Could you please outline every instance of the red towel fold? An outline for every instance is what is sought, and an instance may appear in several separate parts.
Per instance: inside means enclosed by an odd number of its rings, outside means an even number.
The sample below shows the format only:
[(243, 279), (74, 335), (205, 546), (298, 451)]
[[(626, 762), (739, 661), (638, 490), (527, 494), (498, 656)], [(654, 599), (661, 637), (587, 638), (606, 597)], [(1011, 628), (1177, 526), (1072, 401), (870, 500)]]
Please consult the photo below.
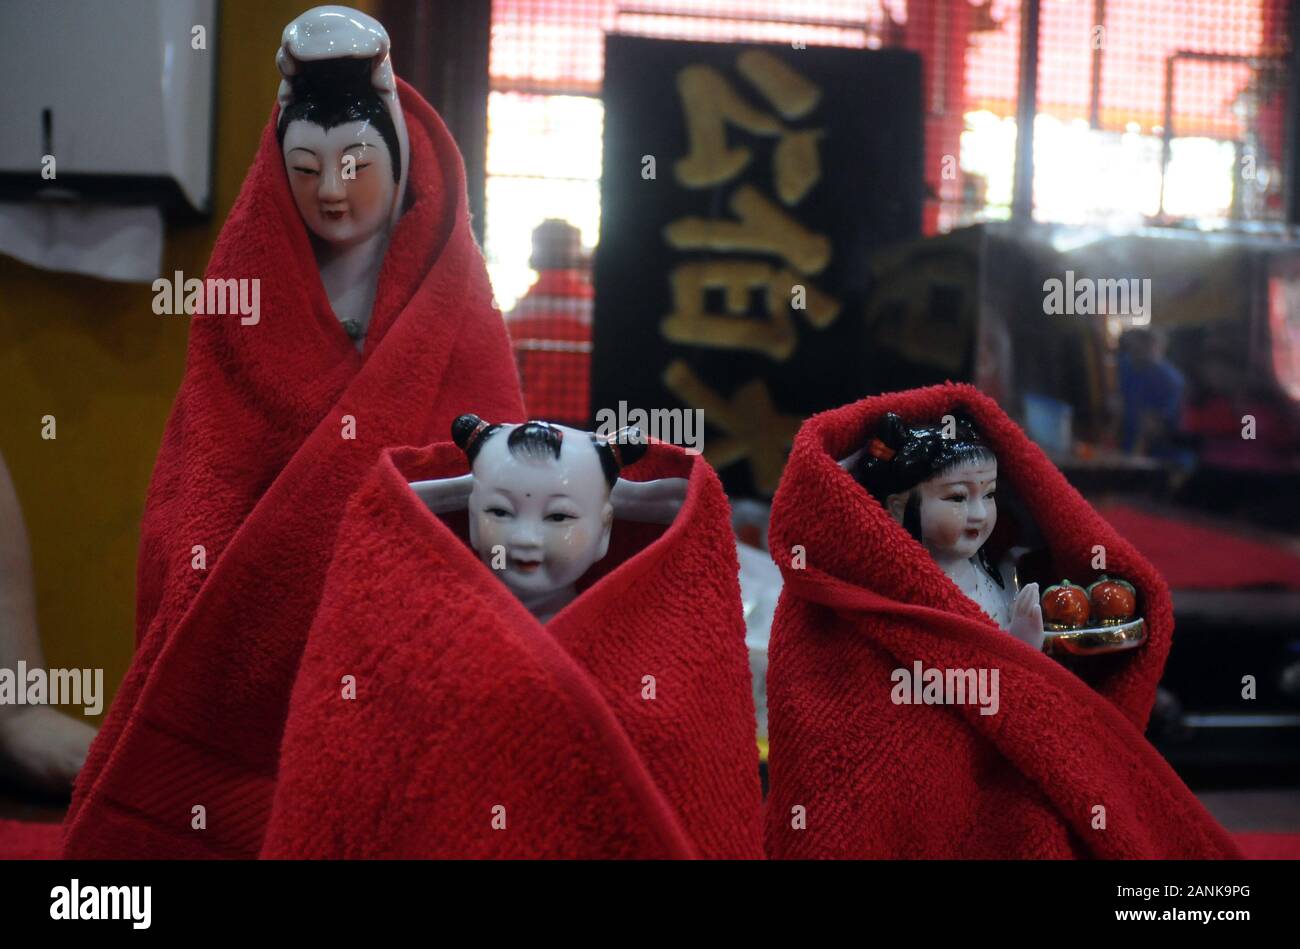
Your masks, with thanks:
[[(802, 426), (775, 499), (770, 529), (771, 549), (786, 578), (771, 641), (768, 678), (770, 792), (767, 829), (768, 854), (775, 857), (1112, 858), (1238, 856), (1237, 848), (1142, 735), (1171, 641), (1173, 624), (1168, 588), (1150, 565), (1093, 510), (993, 401), (967, 385), (946, 385), (875, 397), (813, 417)], [(1091, 578), (1095, 544), (1104, 546), (1108, 571), (1130, 580), (1139, 591), (1150, 640), (1135, 652), (1089, 659), (1076, 665), (1087, 681), (1001, 630), (941, 572), (923, 548), (836, 461), (859, 449), (885, 411), (895, 411), (909, 421), (933, 421), (959, 408), (968, 412), (999, 458), (999, 484), (1014, 489), (1049, 540), (1055, 575), (1081, 582)], [(914, 670), (918, 660), (924, 669), (998, 669), (1000, 708), (984, 716), (976, 705), (893, 704), (894, 669)], [(794, 545), (806, 551), (806, 569), (794, 569)], [(999, 527), (1011, 526), (1004, 505)], [(1104, 812), (1105, 829), (1093, 827)]]
[[(542, 626), (468, 548), (465, 514), (433, 516), (406, 482), (455, 476), (468, 470), (459, 448), (446, 444), (386, 453), (344, 515), (320, 608), (299, 670), (283, 745), (280, 778), (264, 855), (279, 857), (762, 857), (761, 806), (754, 714), (729, 508), (716, 475), (702, 459), (658, 443), (627, 473), (635, 479), (688, 477), (687, 501), (670, 527), (615, 521), (609, 554), (583, 578), (579, 598)], [(355, 676), (356, 699), (344, 698), (345, 676)]]
[[(298, 660), (317, 604), (341, 511), (384, 446), (444, 438), (452, 419), (469, 409), (506, 420), (523, 416), (518, 383), (502, 318), (494, 309), (482, 255), (470, 234), (462, 164), (454, 143), (436, 113), (407, 85), (399, 87), (411, 140), (409, 206), (391, 236), (363, 354), (358, 354), (328, 305), (308, 237), (290, 193), (272, 120), (210, 260), (208, 278), (260, 278), (261, 322), (243, 326), (237, 317), (207, 316), (193, 318), (186, 373), (165, 433), (144, 515), (139, 573), (139, 649), (79, 779), (69, 819), (67, 855), (77, 857), (254, 855), (261, 845), (277, 772), (278, 746)], [(206, 570), (193, 570), (196, 544), (206, 550)]]

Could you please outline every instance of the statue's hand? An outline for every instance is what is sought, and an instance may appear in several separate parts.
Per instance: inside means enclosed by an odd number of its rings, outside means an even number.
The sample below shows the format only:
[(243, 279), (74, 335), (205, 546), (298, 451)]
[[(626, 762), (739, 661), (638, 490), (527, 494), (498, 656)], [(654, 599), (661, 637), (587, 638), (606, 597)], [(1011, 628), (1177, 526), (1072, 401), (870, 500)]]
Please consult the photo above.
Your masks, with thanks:
[(1012, 604), (1012, 615), (1009, 630), (1013, 636), (1036, 650), (1042, 650), (1045, 637), (1042, 614), (1039, 598), (1039, 588), (1037, 583), (1029, 583), (1019, 592)]

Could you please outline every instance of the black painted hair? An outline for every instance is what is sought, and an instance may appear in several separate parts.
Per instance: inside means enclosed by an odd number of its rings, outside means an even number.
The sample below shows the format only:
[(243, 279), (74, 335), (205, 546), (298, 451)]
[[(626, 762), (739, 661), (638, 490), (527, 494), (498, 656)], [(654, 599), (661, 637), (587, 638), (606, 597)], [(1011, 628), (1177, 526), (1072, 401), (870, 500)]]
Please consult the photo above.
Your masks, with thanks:
[[(507, 438), (507, 448), (513, 456), (536, 459), (560, 458), (564, 432), (548, 422), (532, 420), (512, 428)], [(613, 440), (606, 440), (593, 433), (587, 433), (596, 450), (607, 485), (612, 488), (622, 468), (640, 459), (648, 448), (638, 429), (630, 428), (618, 433)], [(474, 414), (463, 414), (454, 420), (451, 431), (453, 440), (464, 452), (471, 466), (486, 440), (503, 426), (498, 423), (488, 423)]]
[(402, 172), (400, 147), (394, 121), (379, 93), (374, 89), (371, 79), (372, 60), (357, 58), (338, 58), (298, 64), (298, 72), (289, 78), (294, 100), (281, 110), (277, 128), (278, 141), (282, 149), (287, 127), (294, 120), (304, 120), (320, 126), (327, 131), (335, 126), (354, 121), (370, 121), (389, 150), (394, 182), (400, 181)]
[[(851, 475), (884, 506), (891, 495), (909, 491), (921, 483), (969, 463), (996, 461), (996, 455), (979, 434), (972, 421), (964, 415), (954, 413), (953, 437), (945, 437), (943, 423), (909, 426), (898, 414), (890, 412), (884, 415), (869, 438), (866, 448), (852, 467)], [(903, 526), (917, 541), (921, 542), (920, 495), (912, 492), (904, 509)], [(981, 548), (980, 561), (998, 584), (1002, 585), (1001, 577)]]
[[(852, 470), (853, 477), (883, 504), (890, 495), (907, 491), (923, 482), (968, 463), (996, 461), (995, 455), (978, 433), (970, 419), (954, 413), (953, 437), (944, 437), (944, 424), (910, 426), (896, 413), (889, 412), (884, 415)], [(881, 449), (873, 453), (873, 444)]]

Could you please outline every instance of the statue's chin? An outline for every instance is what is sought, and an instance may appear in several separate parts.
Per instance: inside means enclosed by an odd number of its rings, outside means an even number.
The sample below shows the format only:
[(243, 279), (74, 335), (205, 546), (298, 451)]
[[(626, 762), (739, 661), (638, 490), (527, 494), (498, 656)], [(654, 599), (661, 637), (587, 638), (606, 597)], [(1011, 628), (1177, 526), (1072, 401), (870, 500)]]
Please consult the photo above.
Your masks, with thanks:
[(312, 234), (320, 241), (326, 244), (333, 250), (342, 251), (364, 244), (381, 232), (384, 228), (376, 227), (362, 229), (346, 222), (337, 227), (323, 226), (318, 224), (308, 227)]

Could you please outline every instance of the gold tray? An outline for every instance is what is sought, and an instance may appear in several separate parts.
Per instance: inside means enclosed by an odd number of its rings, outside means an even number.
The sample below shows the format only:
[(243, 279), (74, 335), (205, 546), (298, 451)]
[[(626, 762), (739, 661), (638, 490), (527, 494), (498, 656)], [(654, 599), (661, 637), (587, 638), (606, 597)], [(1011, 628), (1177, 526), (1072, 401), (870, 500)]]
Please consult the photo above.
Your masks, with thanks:
[(1143, 618), (1139, 617), (1120, 624), (1063, 630), (1047, 630), (1045, 634), (1045, 648), (1048, 653), (1078, 655), (1091, 655), (1126, 651), (1136, 648), (1144, 643), (1147, 637)]

